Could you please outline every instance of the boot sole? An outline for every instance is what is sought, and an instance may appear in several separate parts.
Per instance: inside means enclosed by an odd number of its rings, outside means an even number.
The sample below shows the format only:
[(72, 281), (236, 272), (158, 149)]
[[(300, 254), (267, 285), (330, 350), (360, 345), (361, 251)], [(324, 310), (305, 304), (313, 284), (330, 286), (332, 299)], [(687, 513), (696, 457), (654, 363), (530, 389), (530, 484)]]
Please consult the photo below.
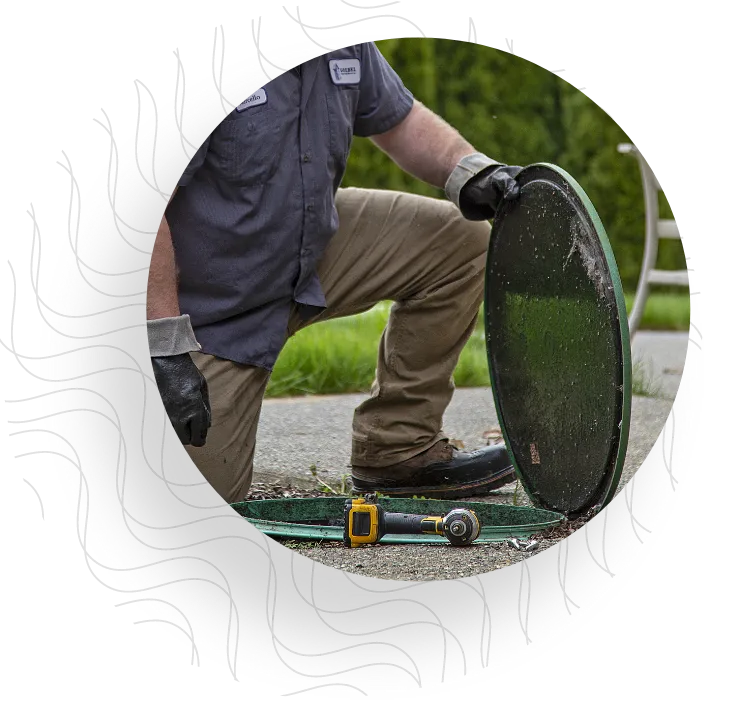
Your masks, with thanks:
[(426, 485), (392, 482), (371, 482), (352, 476), (354, 494), (364, 494), (378, 492), (384, 495), (398, 497), (407, 497), (420, 496), (438, 499), (450, 499), (470, 497), (489, 493), (515, 481), (516, 477), (514, 468), (510, 467), (490, 476), (473, 482), (463, 483), (451, 483)]

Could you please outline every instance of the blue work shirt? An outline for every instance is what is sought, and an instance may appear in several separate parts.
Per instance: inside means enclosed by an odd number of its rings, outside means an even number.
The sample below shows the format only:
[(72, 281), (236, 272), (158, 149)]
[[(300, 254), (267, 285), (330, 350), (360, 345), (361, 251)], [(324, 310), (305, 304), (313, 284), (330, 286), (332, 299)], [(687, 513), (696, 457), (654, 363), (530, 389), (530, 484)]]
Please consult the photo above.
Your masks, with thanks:
[(334, 198), (344, 173), (353, 135), (368, 137), (389, 130), (404, 119), (413, 106), (413, 97), (372, 42), (329, 52), (279, 76), (245, 100), (221, 122), (196, 153), (179, 181), (179, 188), (166, 211), (179, 272), (178, 291), (181, 313), (190, 315), (192, 326), (204, 353), (271, 370), (287, 336), (287, 324), (292, 305), (298, 303), (306, 318), (319, 313), (327, 304), (315, 268), (339, 223)]

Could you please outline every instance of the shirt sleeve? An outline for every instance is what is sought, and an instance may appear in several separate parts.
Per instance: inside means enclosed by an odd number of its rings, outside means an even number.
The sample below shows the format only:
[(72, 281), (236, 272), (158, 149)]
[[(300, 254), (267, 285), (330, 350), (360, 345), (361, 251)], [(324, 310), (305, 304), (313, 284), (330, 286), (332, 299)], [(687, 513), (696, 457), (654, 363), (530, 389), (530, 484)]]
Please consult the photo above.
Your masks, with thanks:
[(386, 132), (404, 119), (412, 108), (414, 101), (413, 96), (383, 56), (374, 43), (361, 44), (361, 75), (359, 99), (354, 129), (354, 135), (366, 137)]
[(177, 186), (182, 187), (187, 185), (193, 178), (195, 174), (202, 166), (208, 149), (210, 137), (209, 136), (195, 153), (181, 176)]

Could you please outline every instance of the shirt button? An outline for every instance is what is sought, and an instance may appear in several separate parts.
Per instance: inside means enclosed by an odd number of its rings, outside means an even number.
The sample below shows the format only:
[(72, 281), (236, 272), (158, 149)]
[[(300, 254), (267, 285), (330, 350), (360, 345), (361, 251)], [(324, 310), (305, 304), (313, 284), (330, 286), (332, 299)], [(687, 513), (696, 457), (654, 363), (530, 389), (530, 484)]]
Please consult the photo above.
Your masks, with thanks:
[(307, 211), (312, 211), (314, 208), (314, 204), (312, 203), (308, 203), (306, 206)]
[(311, 156), (309, 153), (305, 153), (302, 158), (303, 163), (307, 163), (311, 161)]

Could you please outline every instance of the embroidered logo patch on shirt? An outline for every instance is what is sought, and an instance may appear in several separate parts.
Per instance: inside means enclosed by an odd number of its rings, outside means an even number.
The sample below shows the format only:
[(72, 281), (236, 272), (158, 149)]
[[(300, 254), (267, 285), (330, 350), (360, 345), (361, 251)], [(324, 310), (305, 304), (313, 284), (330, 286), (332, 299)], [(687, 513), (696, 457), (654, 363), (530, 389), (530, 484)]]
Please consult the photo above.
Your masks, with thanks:
[(267, 96), (266, 92), (262, 87), (236, 107), (237, 112), (241, 112), (250, 107), (265, 104), (267, 101)]
[(344, 59), (330, 60), (329, 63), (331, 77), (334, 84), (342, 85), (353, 84), (358, 84), (361, 79), (361, 72), (360, 59)]

